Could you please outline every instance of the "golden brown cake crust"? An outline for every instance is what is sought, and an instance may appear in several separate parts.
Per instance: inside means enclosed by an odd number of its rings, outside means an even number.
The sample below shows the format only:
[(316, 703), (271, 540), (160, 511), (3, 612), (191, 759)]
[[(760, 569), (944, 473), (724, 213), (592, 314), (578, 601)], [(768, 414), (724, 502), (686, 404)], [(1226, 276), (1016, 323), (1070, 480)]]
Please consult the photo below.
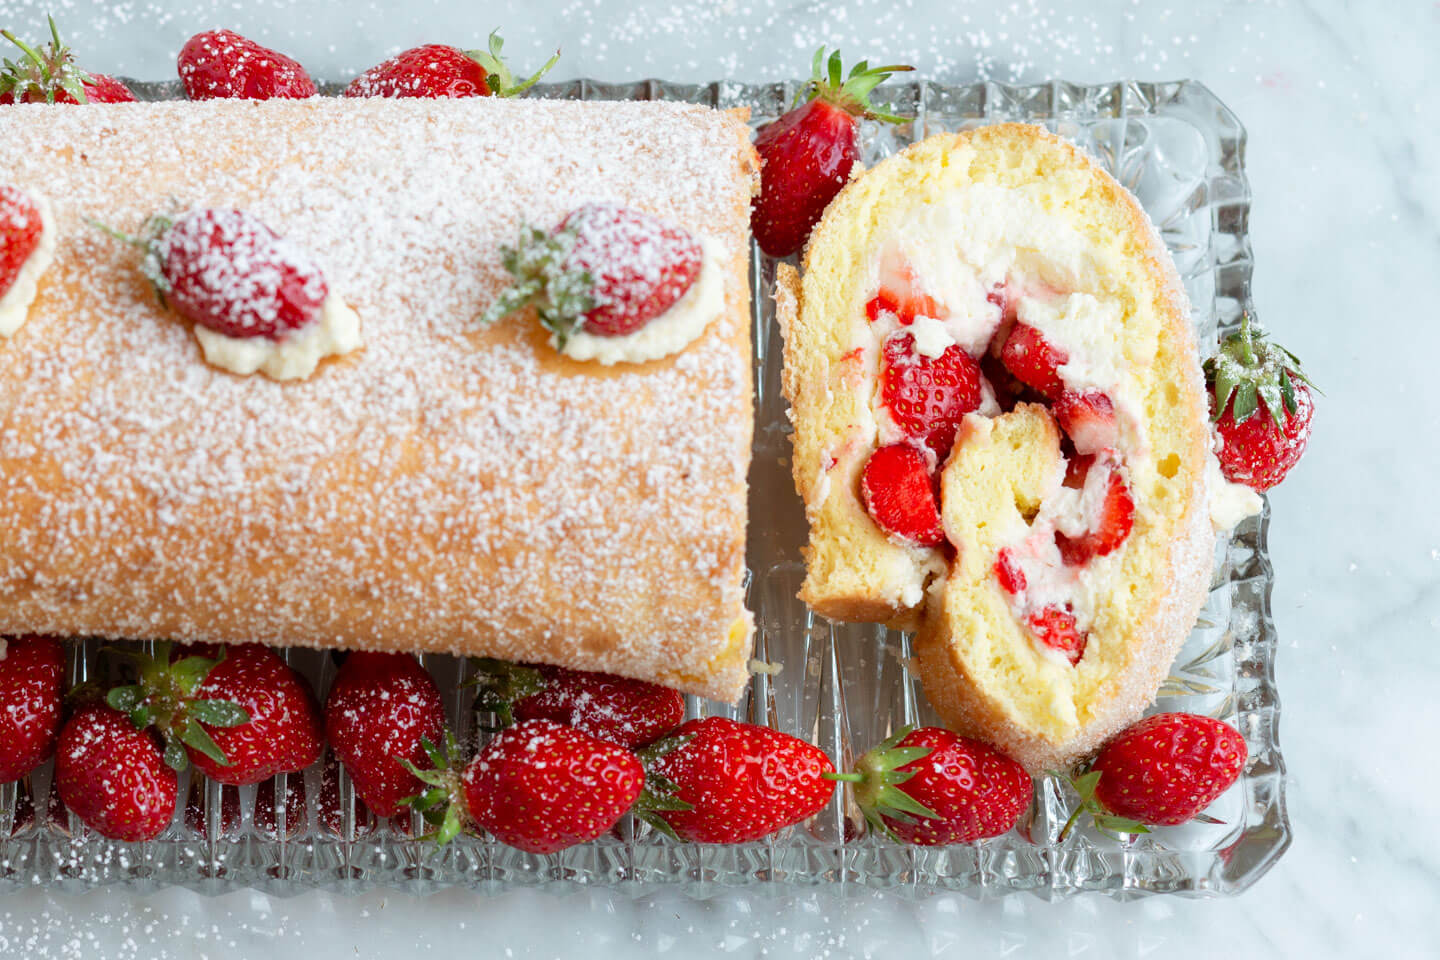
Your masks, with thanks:
[[(46, 196), (55, 208), (60, 245), (26, 325), (0, 351), (0, 631), (447, 652), (549, 662), (640, 677), (730, 700), (743, 686), (751, 625), (743, 604), (746, 477), (752, 436), (747, 219), (757, 166), (743, 117), (688, 105), (484, 100), (334, 100), (141, 104), (84, 109), (24, 105), (0, 112), (8, 181)], [(726, 311), (682, 354), (639, 366), (602, 369), (556, 355), (531, 317), (518, 315), (485, 330), (474, 321), (506, 280), (496, 246), (513, 242), (522, 221), (548, 227), (584, 201), (619, 201), (725, 243)], [(130, 249), (83, 223), (90, 216), (127, 231), (170, 206), (242, 206), (312, 254), (362, 321), (366, 347), (297, 384), (231, 376), (206, 365), (187, 327), (158, 307)]]

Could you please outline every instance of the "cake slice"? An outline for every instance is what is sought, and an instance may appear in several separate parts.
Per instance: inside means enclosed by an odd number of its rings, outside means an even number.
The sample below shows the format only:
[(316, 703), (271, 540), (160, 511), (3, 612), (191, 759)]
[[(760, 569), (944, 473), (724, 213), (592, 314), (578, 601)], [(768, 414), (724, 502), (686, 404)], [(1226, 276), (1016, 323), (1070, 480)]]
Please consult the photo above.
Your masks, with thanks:
[[(746, 486), (752, 425), (747, 216), (757, 168), (743, 116), (685, 104), (474, 100), (331, 100), (133, 104), (83, 109), (21, 105), (0, 110), (0, 137), (8, 147), (4, 182), (50, 199), (56, 253), (24, 321), (0, 348), (0, 632), (469, 653), (618, 673), (728, 700), (743, 688), (752, 624), (743, 604)], [(283, 380), (212, 366), (178, 300), (165, 307), (141, 270), (143, 255), (88, 223), (135, 235), (153, 214), (239, 209), (322, 269), (328, 290), (359, 317), (360, 346)], [(526, 227), (552, 231), (577, 209), (591, 205), (641, 212), (692, 238), (704, 252), (705, 322), (680, 324), (642, 362), (618, 354), (605, 363), (561, 353), (531, 308), (480, 322), (512, 277), (501, 258)]]
[(1072, 762), (1136, 716), (1152, 699), (1204, 601), (1213, 549), (1205, 476), (1210, 435), (1197, 350), (1175, 267), (1135, 199), (1074, 146), (1033, 126), (1003, 124), (918, 142), (852, 181), (825, 213), (806, 250), (803, 277), (782, 264), (776, 305), (785, 336), (785, 388), (795, 425), (793, 470), (811, 524), (803, 598), (823, 615), (917, 628), (918, 663), (928, 697), (955, 729), (997, 744), (1032, 769)]

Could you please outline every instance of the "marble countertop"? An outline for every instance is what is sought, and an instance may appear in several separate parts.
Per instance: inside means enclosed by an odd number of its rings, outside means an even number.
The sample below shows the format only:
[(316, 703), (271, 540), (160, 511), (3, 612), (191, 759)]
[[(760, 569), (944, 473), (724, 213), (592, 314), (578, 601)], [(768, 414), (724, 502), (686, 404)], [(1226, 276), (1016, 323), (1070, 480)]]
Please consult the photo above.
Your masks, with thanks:
[(1281, 637), (1278, 672), (1294, 846), (1248, 894), (1225, 902), (1154, 898), (1126, 905), (1091, 896), (1051, 905), (1025, 896), (981, 903), (955, 896), (912, 902), (881, 895), (734, 897), (695, 903), (663, 891), (637, 899), (590, 891), (561, 897), (525, 892), (489, 899), (454, 891), (423, 899), (380, 891), (352, 898), (313, 894), (282, 901), (247, 891), (213, 899), (178, 890), (142, 897), (108, 891), (73, 897), (36, 891), (0, 897), (0, 956), (247, 957), (387, 957), (467, 952), (502, 957), (701, 955), (834, 957), (943, 955), (1440, 957), (1440, 834), (1440, 771), (1426, 737), (1440, 728), (1433, 686), (1440, 677), (1440, 513), (1406, 493), (1440, 477), (1440, 392), (1433, 387), (1440, 328), (1432, 314), (1440, 296), (1440, 125), (1432, 85), (1440, 76), (1440, 4), (1318, 1), (1157, 3), (1136, 1), (726, 0), (688, 5), (642, 0), (537, 0), (468, 10), (458, 3), (265, 0), (254, 4), (0, 0), (0, 26), (39, 36), (49, 6), (92, 68), (155, 80), (173, 76), (173, 54), (191, 32), (222, 24), (283, 47), (323, 78), (341, 78), (410, 43), (444, 40), (474, 45), (499, 24), (520, 71), (562, 46), (557, 78), (777, 79), (802, 73), (821, 42), (876, 60), (910, 62), (941, 82), (1199, 78), (1248, 125), (1257, 310), (1323, 387), (1311, 449), (1299, 471), (1273, 494), (1274, 610)]

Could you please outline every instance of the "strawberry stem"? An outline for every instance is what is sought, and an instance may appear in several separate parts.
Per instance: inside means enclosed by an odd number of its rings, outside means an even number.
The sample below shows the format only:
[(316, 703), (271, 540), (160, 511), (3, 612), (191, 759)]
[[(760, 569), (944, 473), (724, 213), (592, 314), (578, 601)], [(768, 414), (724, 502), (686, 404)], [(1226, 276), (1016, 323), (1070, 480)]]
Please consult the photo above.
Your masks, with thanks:
[(866, 779), (866, 775), (859, 772), (840, 773), (832, 772), (824, 772), (819, 775), (825, 779), (838, 782), (863, 783)]
[(872, 91), (896, 72), (906, 72), (915, 69), (909, 65), (889, 65), (873, 67), (863, 60), (853, 66), (847, 78), (844, 74), (840, 51), (835, 49), (826, 60), (826, 48), (822, 45), (816, 52), (812, 61), (812, 75), (807, 85), (797, 92), (796, 102), (822, 99), (839, 107), (852, 115), (892, 123), (902, 123), (912, 119), (880, 111), (871, 104), (869, 98)]

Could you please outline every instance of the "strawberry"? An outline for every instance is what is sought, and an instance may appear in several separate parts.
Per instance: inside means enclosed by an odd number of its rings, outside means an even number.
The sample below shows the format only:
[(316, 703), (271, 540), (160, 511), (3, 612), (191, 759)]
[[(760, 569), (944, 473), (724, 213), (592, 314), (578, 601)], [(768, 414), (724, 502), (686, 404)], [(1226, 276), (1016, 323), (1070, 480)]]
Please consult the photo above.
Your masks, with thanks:
[(277, 98), (301, 99), (315, 96), (317, 92), (314, 82), (299, 62), (232, 31), (221, 29), (201, 32), (189, 38), (177, 57), (178, 74), (190, 100), (225, 99), (267, 100)]
[(1083, 657), (1089, 636), (1078, 629), (1076, 619), (1067, 606), (1048, 605), (1028, 616), (1026, 622), (1036, 640), (1045, 646), (1064, 653), (1072, 666), (1078, 664)]
[(639, 817), (669, 835), (696, 842), (737, 843), (758, 839), (816, 814), (832, 797), (834, 785), (822, 775), (835, 771), (829, 758), (819, 748), (776, 730), (719, 717), (691, 720), (645, 751), (647, 790), (635, 809)]
[(434, 838), (442, 845), (467, 827), (482, 827), (504, 843), (532, 853), (548, 854), (594, 839), (610, 829), (638, 798), (645, 784), (645, 772), (635, 755), (621, 746), (547, 719), (527, 720), (498, 733), (461, 772), (454, 771), (454, 743), (450, 737), (443, 752), (424, 740), (435, 769), (423, 770), (406, 762), (412, 773), (431, 787), (406, 801), (439, 826)]
[(27, 194), (13, 186), (0, 185), (0, 299), (10, 290), (25, 264), (40, 244), (44, 224), (39, 208)]
[(239, 210), (197, 209), (172, 220), (159, 214), (150, 218), (135, 238), (99, 225), (108, 233), (147, 252), (142, 268), (165, 303), (187, 320), (228, 337), (282, 340), (319, 319), (330, 290), (320, 269), (306, 253), (285, 240), (252, 215)]
[(1223, 342), (1218, 354), (1206, 361), (1205, 372), (1211, 395), (1211, 416), (1223, 444), (1217, 455), (1225, 478), (1263, 492), (1280, 483), (1301, 457), (1308, 442), (1313, 406), (1311, 383), (1301, 369), (1299, 360), (1289, 351), (1264, 339), (1264, 334), (1251, 330), (1248, 314), (1242, 318), (1241, 329)]
[(862, 499), (870, 516), (888, 536), (919, 546), (938, 546), (945, 538), (933, 482), (923, 452), (909, 444), (893, 444), (878, 449), (871, 455), (862, 471), (861, 484)]
[(177, 800), (177, 778), (175, 770), (164, 762), (160, 746), (149, 732), (137, 728), (125, 714), (97, 701), (83, 704), (62, 728), (56, 752), (55, 774), (59, 797), (66, 807), (91, 828), (112, 839), (135, 842), (153, 839), (172, 821)]
[(1143, 825), (1178, 825), (1201, 816), (1201, 812), (1235, 782), (1249, 758), (1244, 737), (1231, 726), (1213, 718), (1189, 713), (1164, 713), (1147, 717), (1118, 734), (1102, 748), (1087, 772), (1073, 782), (1082, 799), (1059, 836), (1062, 841), (1082, 813), (1090, 813), (1101, 829), (1125, 833), (1148, 832)]
[(943, 728), (903, 728), (863, 756), (852, 773), (828, 774), (826, 778), (857, 783), (856, 799), (872, 827), (897, 842), (925, 845), (968, 843), (1003, 834), (1012, 828), (1031, 800), (1031, 778), (1020, 764), (979, 741), (968, 739)]
[(880, 377), (881, 398), (895, 423), (906, 436), (924, 441), (942, 462), (953, 445), (957, 429), (965, 414), (977, 409), (983, 398), (980, 367), (959, 345), (952, 344), (939, 356), (933, 358), (915, 351), (913, 335), (902, 330), (887, 338), (883, 347), (883, 362)]
[(1002, 549), (998, 552), (994, 570), (995, 575), (1002, 589), (1013, 596), (1027, 590), (1028, 582), (1023, 570), (1015, 559), (1013, 550), (1007, 547)]
[(1082, 391), (1064, 391), (1054, 402), (1052, 410), (1059, 425), (1070, 438), (1077, 452), (1082, 455), (1094, 455), (1105, 449), (1112, 449), (1117, 445), (1119, 432), (1113, 404), (1109, 397), (1099, 390), (1089, 389)]
[(0, 650), (4, 651), (0, 664), (0, 783), (8, 783), (26, 775), (52, 755), (60, 727), (66, 652), (59, 640), (50, 637), (24, 636), (0, 640)]
[(919, 292), (919, 285), (912, 268), (901, 257), (888, 253), (882, 258), (880, 283), (877, 295), (866, 303), (867, 318), (874, 323), (882, 313), (893, 313), (902, 325), (911, 325), (917, 316), (940, 317), (942, 312), (933, 297)]
[(1023, 323), (1015, 322), (1001, 350), (1001, 361), (1015, 378), (1052, 401), (1059, 397), (1065, 388), (1057, 369), (1069, 361), (1068, 353), (1055, 347), (1035, 328)]
[(1106, 485), (1102, 502), (1090, 528), (1078, 536), (1073, 536), (1057, 531), (1055, 537), (1062, 559), (1067, 565), (1076, 566), (1083, 565), (1094, 557), (1107, 555), (1123, 543), (1132, 530), (1135, 505), (1127, 484), (1119, 471), (1110, 465), (1103, 480), (1094, 479), (1095, 470), (1090, 470), (1085, 485), (1103, 481)]
[(232, 646), (197, 645), (177, 650), (173, 659), (169, 643), (159, 643), (154, 654), (129, 653), (138, 666), (139, 683), (114, 688), (105, 696), (108, 705), (129, 715), (138, 730), (154, 726), (165, 742), (164, 761), (178, 771), (189, 761), (217, 782), (239, 785), (255, 783), (278, 773), (300, 771), (318, 759), (323, 743), (319, 709), (306, 682), (272, 651), (255, 643)]
[(76, 65), (73, 52), (60, 41), (53, 17), (49, 21), (51, 41), (42, 52), (21, 41), (9, 30), (0, 30), (0, 35), (20, 49), (24, 56), (17, 61), (5, 60), (0, 71), (0, 104), (36, 102), (78, 104), (135, 102), (136, 98), (130, 90), (114, 78), (105, 75), (88, 73)]
[(1095, 455), (1081, 455), (1077, 454), (1066, 458), (1066, 470), (1063, 482), (1063, 486), (1075, 489), (1082, 489), (1089, 471), (1096, 459)]
[(527, 80), (518, 83), (501, 55), (504, 40), (492, 31), (486, 51), (465, 51), (449, 45), (429, 44), (409, 49), (364, 72), (349, 85), (343, 94), (348, 97), (435, 98), (456, 98), (482, 96), (514, 97), (530, 89), (559, 59), (558, 50), (544, 66)]
[(696, 239), (684, 230), (641, 211), (612, 204), (588, 204), (573, 211), (549, 234), (536, 228), (523, 228), (518, 246), (501, 248), (502, 263), (517, 281), (499, 295), (481, 319), (491, 323), (528, 305), (535, 305), (540, 323), (554, 334), (557, 349), (563, 350), (570, 337), (580, 331), (601, 336), (623, 336), (639, 330), (678, 301), (698, 278), (702, 264), (702, 248)]
[(395, 653), (351, 652), (341, 667), (325, 704), (325, 732), (332, 749), (345, 766), (360, 798), (380, 816), (395, 817), (401, 810), (401, 800), (422, 790), (423, 784), (402, 765), (401, 760), (423, 767), (427, 762), (422, 740), (438, 743), (442, 739), (445, 720), (440, 691), (428, 672), (411, 655)]
[(605, 673), (580, 671), (550, 665), (520, 665), (492, 659), (475, 660), (480, 671), (475, 682), (479, 687), (476, 708), (495, 712), (506, 726), (517, 720), (546, 719), (574, 727), (594, 737), (632, 748), (644, 746), (672, 731), (684, 719), (684, 698), (678, 691), (651, 683)]
[(875, 110), (868, 100), (871, 91), (895, 72), (912, 70), (911, 66), (895, 65), (871, 68), (866, 61), (859, 62), (845, 78), (838, 49), (826, 60), (823, 46), (814, 55), (811, 80), (802, 94), (807, 101), (758, 130), (754, 145), (762, 161), (761, 191), (752, 204), (752, 231), (763, 252), (776, 258), (791, 255), (803, 245), (828, 204), (847, 183), (859, 153), (857, 117), (895, 123), (904, 122), (902, 118)]

